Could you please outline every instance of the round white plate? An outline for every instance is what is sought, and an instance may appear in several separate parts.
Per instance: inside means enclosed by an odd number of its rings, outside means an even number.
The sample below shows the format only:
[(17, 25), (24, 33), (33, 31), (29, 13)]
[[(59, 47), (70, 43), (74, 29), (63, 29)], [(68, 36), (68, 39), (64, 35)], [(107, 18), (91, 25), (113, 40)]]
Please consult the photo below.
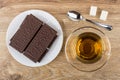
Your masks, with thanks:
[[(47, 12), (40, 10), (30, 10), (23, 12), (18, 15), (13, 19), (8, 28), (6, 36), (6, 41), (7, 47), (9, 51), (9, 52), (13, 57), (15, 59), (20, 63), (27, 66), (34, 67), (42, 66), (47, 64), (54, 60), (59, 53), (62, 47), (63, 41), (63, 34), (62, 29), (58, 21), (57, 20), (57, 19)], [(12, 37), (16, 32), (19, 28), (21, 24), (27, 15), (30, 15), (28, 14), (32, 14), (42, 21), (47, 24), (55, 30), (57, 31), (57, 35), (58, 35), (57, 37), (50, 48), (50, 49), (42, 59), (41, 62), (39, 62), (35, 63), (16, 50), (9, 45), (10, 41), (10, 40)]]

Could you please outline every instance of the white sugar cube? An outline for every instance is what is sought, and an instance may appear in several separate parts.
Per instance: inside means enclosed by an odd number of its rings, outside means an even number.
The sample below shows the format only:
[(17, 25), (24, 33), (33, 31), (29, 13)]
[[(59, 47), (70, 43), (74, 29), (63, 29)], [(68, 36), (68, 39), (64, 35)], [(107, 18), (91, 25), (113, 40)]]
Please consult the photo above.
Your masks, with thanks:
[(107, 20), (108, 12), (109, 11), (102, 10), (100, 17), (100, 20), (105, 20), (103, 21)]
[(97, 11), (97, 7), (95, 6), (91, 6), (90, 11), (89, 15), (90, 14), (92, 16), (96, 16)]

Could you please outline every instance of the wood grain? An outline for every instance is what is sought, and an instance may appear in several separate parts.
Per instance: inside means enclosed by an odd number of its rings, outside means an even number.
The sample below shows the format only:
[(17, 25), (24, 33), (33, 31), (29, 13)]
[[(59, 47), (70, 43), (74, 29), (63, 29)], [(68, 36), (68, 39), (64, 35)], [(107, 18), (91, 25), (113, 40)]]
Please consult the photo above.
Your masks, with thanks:
[(96, 3), (107, 4), (120, 4), (120, 0), (0, 0), (0, 7), (4, 7), (7, 6), (11, 4), (21, 3), (30, 2), (47, 2), (52, 3), (50, 2), (55, 3), (61, 3), (59, 4), (66, 3), (74, 3), (72, 2), (77, 3), (87, 3), (94, 4), (95, 6)]
[[(100, 21), (99, 19), (99, 15), (98, 15), (95, 17), (93, 17), (89, 16), (89, 10), (90, 6), (94, 3), (90, 3), (93, 2), (88, 0), (88, 2), (87, 4), (86, 2), (87, 0), (77, 3), (77, 0), (74, 1), (76, 2), (72, 2), (72, 0), (68, 1), (60, 0), (55, 0), (51, 2), (48, 2), (51, 0), (46, 0), (43, 2), (44, 0), (41, 0), (41, 2), (35, 2), (33, 3), (34, 0), (31, 0), (31, 2), (28, 1), (30, 0), (24, 0), (24, 4), (22, 0), (13, 0), (7, 1), (9, 0), (5, 0), (0, 3), (2, 5), (3, 5), (1, 9), (0, 10), (0, 80), (120, 80), (120, 63), (119, 65), (120, 57), (120, 32), (120, 9), (119, 0), (107, 0), (104, 2), (103, 2), (100, 0), (94, 0), (95, 5), (99, 7), (99, 10), (104, 9), (108, 11), (109, 11), (108, 21)], [(9, 24), (14, 17), (20, 13), (26, 10), (30, 10), (28, 9), (41, 9), (47, 11), (56, 17), (59, 21), (61, 25), (64, 32), (64, 42), (63, 47), (61, 51), (55, 60), (49, 64), (41, 67), (33, 68), (24, 66), (19, 63), (13, 59), (13, 58), (9, 53), (5, 43), (5, 38), (7, 29)], [(113, 30), (110, 32), (100, 28), (102, 30), (107, 34), (110, 39), (112, 50), (112, 54), (110, 59), (106, 65), (102, 68), (101, 69), (91, 73), (83, 72), (79, 71), (74, 68), (69, 64), (68, 63), (65, 56), (64, 47), (66, 40), (66, 39), (70, 33), (71, 32), (80, 26), (73, 27), (78, 23), (74, 23), (69, 20), (66, 16), (66, 12), (70, 10), (76, 10), (82, 13), (84, 16), (85, 17), (101, 22), (107, 23), (113, 25)], [(15, 2), (14, 6), (13, 4), (8, 5), (6, 5), (10, 3), (9, 2), (13, 3)], [(83, 24), (79, 23), (80, 24), (83, 26)], [(108, 4), (111, 3), (111, 5)], [(114, 2), (109, 2), (112, 1)], [(21, 3), (17, 3), (18, 2), (19, 2)]]

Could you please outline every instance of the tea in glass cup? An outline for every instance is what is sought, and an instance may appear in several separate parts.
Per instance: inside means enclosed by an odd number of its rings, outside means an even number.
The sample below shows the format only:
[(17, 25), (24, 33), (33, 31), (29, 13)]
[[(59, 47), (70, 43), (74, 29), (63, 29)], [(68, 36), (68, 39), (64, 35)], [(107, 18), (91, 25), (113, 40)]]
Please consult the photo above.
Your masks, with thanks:
[(66, 57), (69, 63), (73, 66), (79, 70), (86, 71), (92, 71), (96, 70), (100, 68), (106, 63), (109, 58), (111, 49), (110, 43), (108, 37), (100, 30), (96, 28), (88, 26), (84, 26), (86, 27), (82, 27), (78, 29), (77, 29), (70, 34), (67, 40), (65, 47), (65, 51)]

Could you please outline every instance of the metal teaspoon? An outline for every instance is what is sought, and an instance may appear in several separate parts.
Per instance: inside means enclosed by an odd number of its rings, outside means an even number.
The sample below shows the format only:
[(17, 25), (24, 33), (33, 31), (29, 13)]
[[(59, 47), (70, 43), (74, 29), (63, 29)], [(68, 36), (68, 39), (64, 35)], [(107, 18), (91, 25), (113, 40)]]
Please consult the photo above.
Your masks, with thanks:
[(74, 21), (81, 21), (79, 20), (87, 21), (96, 25), (104, 28), (110, 31), (112, 30), (112, 26), (110, 25), (104, 24), (97, 22), (87, 19), (84, 18), (79, 12), (75, 11), (68, 11), (68, 13), (67, 14), (70, 19)]

